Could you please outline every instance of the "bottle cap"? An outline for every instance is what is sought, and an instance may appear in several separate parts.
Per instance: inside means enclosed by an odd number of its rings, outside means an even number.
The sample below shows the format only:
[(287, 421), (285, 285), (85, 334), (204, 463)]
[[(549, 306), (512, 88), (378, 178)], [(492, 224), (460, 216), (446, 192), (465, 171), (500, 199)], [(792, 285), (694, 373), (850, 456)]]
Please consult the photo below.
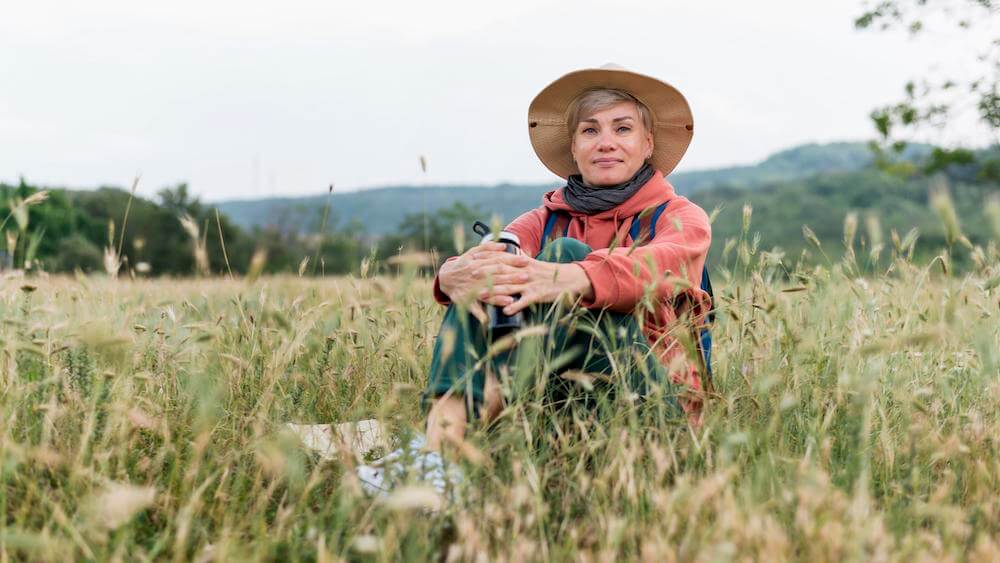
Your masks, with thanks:
[(500, 233), (498, 238), (498, 242), (508, 242), (520, 247), (519, 237), (515, 234), (508, 231), (504, 231)]

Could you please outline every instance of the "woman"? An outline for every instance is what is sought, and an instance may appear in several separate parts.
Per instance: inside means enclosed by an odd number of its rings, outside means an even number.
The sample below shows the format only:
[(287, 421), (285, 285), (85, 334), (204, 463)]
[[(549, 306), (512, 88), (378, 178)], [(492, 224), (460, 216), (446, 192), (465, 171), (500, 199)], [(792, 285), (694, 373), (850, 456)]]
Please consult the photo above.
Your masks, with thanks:
[[(710, 223), (703, 209), (676, 194), (665, 178), (679, 162), (693, 137), (693, 121), (689, 106), (679, 91), (661, 81), (611, 65), (566, 74), (541, 91), (529, 106), (529, 134), (537, 156), (552, 172), (567, 180), (566, 186), (544, 195), (543, 205), (520, 216), (505, 229), (518, 237), (523, 254), (508, 254), (502, 244), (486, 242), (443, 264), (434, 282), (435, 299), (449, 307), (436, 342), (425, 399), (430, 403), (426, 442), (419, 438), (385, 458), (380, 467), (360, 467), (359, 474), (369, 490), (386, 490), (391, 479), (412, 470), (441, 490), (461, 479), (457, 465), (448, 465), (439, 452), (444, 443), (462, 443), (470, 418), (493, 419), (503, 408), (497, 373), (510, 373), (511, 357), (502, 355), (480, 362), (489, 343), (483, 304), (501, 307), (508, 316), (524, 311), (529, 321), (540, 319), (551, 302), (570, 301), (594, 314), (602, 338), (618, 341), (616, 348), (630, 350), (629, 377), (620, 384), (641, 395), (652, 389), (666, 389), (696, 425), (700, 412), (699, 362), (689, 359), (676, 336), (682, 320), (698, 323), (710, 308), (709, 296), (698, 288), (710, 241)], [(580, 350), (564, 368), (609, 374), (618, 362), (601, 354), (592, 334), (559, 325), (547, 335), (556, 350)]]

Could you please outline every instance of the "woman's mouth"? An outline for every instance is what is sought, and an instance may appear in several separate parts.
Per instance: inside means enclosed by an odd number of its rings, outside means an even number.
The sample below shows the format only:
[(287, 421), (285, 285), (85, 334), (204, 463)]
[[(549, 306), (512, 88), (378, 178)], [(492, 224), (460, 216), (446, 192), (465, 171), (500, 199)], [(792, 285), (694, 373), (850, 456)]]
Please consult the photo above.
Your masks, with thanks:
[(621, 160), (617, 159), (605, 158), (597, 159), (592, 162), (598, 167), (607, 168), (612, 167), (622, 162)]

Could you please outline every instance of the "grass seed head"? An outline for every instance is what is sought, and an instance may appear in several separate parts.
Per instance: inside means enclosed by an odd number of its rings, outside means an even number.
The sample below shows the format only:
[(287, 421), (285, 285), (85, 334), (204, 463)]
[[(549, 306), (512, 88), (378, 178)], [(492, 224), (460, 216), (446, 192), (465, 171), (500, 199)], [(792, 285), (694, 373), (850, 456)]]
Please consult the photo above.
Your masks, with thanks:
[(23, 205), (28, 207), (40, 204), (44, 202), (48, 199), (49, 194), (49, 190), (41, 190), (35, 192), (29, 196), (23, 201)]
[(267, 250), (262, 247), (258, 247), (254, 252), (252, 256), (246, 277), (247, 282), (252, 283), (256, 281), (263, 271), (267, 261)]
[(819, 249), (823, 248), (820, 241), (813, 230), (807, 225), (803, 225), (802, 230), (804, 238)]
[(18, 233), (14, 231), (8, 230), (5, 233), (5, 240), (6, 244), (7, 252), (9, 256), (13, 256), (17, 246), (18, 238)]
[(872, 248), (882, 247), (884, 243), (880, 221), (877, 215), (873, 213), (867, 213), (865, 219), (866, 232), (868, 237), (869, 243)]
[(116, 278), (119, 272), (122, 263), (114, 247), (112, 246), (106, 246), (103, 255), (103, 265), (106, 273), (113, 278)]
[(137, 486), (124, 483), (110, 483), (91, 499), (88, 511), (91, 516), (91, 522), (96, 526), (112, 530), (116, 529), (127, 523), (139, 513), (153, 505), (156, 497), (156, 489), (152, 487)]
[(455, 223), (453, 226), (453, 240), (456, 253), (460, 254), (464, 252), (466, 243), (465, 238), (465, 227), (460, 223)]
[(858, 224), (857, 213), (851, 212), (846, 214), (844, 221), (844, 237), (843, 241), (845, 246), (850, 249), (854, 247), (853, 246)]
[(751, 204), (748, 202), (744, 204), (742, 210), (742, 232), (744, 235), (748, 234), (750, 228), (753, 209)]
[(959, 220), (945, 180), (939, 177), (933, 181), (930, 199), (931, 206), (938, 215), (944, 230), (946, 244), (950, 247), (965, 238), (961, 231)]

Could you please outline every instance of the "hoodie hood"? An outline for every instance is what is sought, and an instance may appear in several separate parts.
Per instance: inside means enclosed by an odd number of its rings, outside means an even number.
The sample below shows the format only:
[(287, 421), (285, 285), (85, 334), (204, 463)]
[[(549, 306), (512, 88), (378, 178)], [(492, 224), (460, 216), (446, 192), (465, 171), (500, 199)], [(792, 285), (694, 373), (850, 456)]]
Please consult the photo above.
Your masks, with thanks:
[[(632, 216), (650, 207), (654, 207), (674, 197), (675, 192), (671, 184), (666, 180), (661, 172), (657, 169), (651, 179), (644, 184), (634, 195), (618, 206), (589, 216), (595, 220), (615, 219)], [(572, 209), (564, 198), (564, 188), (559, 188), (544, 194), (542, 201), (543, 206), (552, 212), (563, 212), (575, 218), (589, 215)]]

